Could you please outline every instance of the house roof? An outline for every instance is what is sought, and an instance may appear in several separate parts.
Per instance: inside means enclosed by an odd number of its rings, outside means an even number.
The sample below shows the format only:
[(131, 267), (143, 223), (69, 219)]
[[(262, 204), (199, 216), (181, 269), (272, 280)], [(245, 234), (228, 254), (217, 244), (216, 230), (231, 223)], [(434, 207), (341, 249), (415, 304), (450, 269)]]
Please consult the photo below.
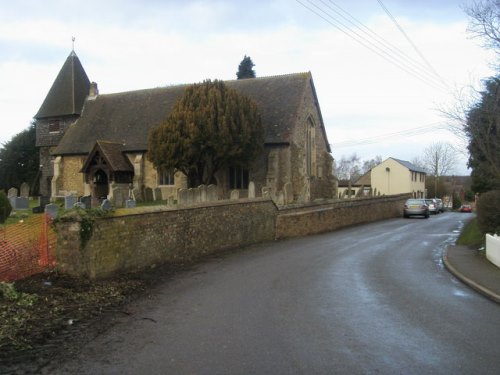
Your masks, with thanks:
[(106, 162), (106, 163), (113, 172), (133, 172), (134, 170), (132, 165), (129, 160), (124, 154), (124, 148), (122, 144), (118, 143), (103, 141), (97, 141), (89, 154), (87, 159), (84, 164), (82, 168), (82, 172), (86, 172), (89, 167), (95, 154), (100, 151), (100, 154)]
[(371, 169), (358, 178), (355, 183), (358, 185), (369, 186), (371, 186)]
[[(74, 154), (86, 154), (91, 150), (97, 139), (105, 140), (122, 144), (124, 151), (147, 151), (149, 131), (162, 123), (168, 116), (177, 100), (181, 97), (188, 85), (173, 86), (110, 94), (99, 95), (86, 101), (81, 117), (74, 124), (70, 126), (54, 153), (55, 155)], [(306, 90), (312, 90), (315, 97), (311, 72), (250, 79), (225, 81), (226, 85), (251, 98), (256, 102), (265, 131), (265, 143), (290, 143), (293, 129), (297, 120), (297, 110), (302, 103)], [(321, 119), (320, 125), (324, 134), (324, 126)], [(325, 133), (325, 141), (328, 150), (329, 148)]]
[(392, 159), (409, 169), (411, 171), (423, 173), (427, 174), (426, 173), (425, 169), (424, 169), (413, 164), (407, 161), (402, 160), (394, 158), (390, 158)]
[(75, 52), (72, 51), (66, 60), (57, 76), (44, 101), (34, 118), (39, 119), (43, 118), (56, 117), (70, 115), (81, 114), (85, 99), (89, 92), (90, 82), (82, 65)]

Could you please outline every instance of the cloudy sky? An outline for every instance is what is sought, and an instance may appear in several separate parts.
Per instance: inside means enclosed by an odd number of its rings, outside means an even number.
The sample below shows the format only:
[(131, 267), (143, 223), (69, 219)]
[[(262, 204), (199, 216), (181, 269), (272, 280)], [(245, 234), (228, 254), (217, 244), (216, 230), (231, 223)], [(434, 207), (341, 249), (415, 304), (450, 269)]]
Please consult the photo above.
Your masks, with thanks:
[[(88, 0), (84, 2), (67, 0), (19, 0), (0, 3), (0, 143), (4, 143), (28, 126), (72, 48), (72, 36), (76, 37), (75, 50), (90, 79), (97, 82), (101, 93), (108, 93), (202, 81), (207, 78), (234, 79), (237, 68), (244, 55), (252, 57), (258, 77), (306, 71), (312, 72), (328, 136), (336, 159), (355, 153), (363, 159), (394, 157), (409, 160), (419, 156), (427, 145), (439, 141), (458, 142), (454, 134), (444, 129), (445, 122), (436, 108), (451, 106), (458, 90), (471, 84), (480, 89), (480, 79), (494, 74), (488, 66), (492, 56), (466, 34), (467, 18), (463, 10), (468, 0), (285, 0)], [(456, 168), (456, 174), (468, 173), (463, 156)]]

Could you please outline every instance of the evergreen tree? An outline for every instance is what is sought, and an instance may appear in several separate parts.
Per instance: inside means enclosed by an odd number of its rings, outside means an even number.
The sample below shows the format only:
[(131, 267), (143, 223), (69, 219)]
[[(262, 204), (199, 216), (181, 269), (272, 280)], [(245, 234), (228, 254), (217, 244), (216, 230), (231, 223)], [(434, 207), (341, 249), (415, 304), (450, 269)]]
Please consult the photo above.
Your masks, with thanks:
[(263, 146), (263, 130), (260, 118), (258, 114), (256, 104), (248, 98), (227, 87), (222, 81), (213, 81), (207, 80), (200, 84), (191, 85), (186, 89), (184, 94), (174, 106), (171, 113), (164, 123), (152, 130), (149, 136), (149, 147), (148, 157), (155, 167), (171, 171), (178, 170), (184, 173), (188, 178), (188, 185), (193, 188), (201, 184), (215, 183), (214, 175), (217, 171), (230, 166), (234, 167), (249, 168), (252, 162), (261, 151)]
[[(39, 153), (36, 147), (36, 130), (33, 122), (29, 128), (17, 134), (9, 141), (4, 144), (0, 147), (0, 189), (7, 190), (12, 187), (19, 188), (22, 183), (26, 182), (31, 186), (36, 186), (39, 168)], [(32, 191), (31, 194), (36, 194), (36, 191)]]
[(238, 71), (236, 74), (238, 79), (256, 78), (256, 74), (253, 68), (255, 65), (252, 61), (250, 57), (245, 55), (243, 59), (239, 65)]
[(490, 190), (500, 189), (500, 76), (490, 78), (486, 81), (485, 90), (481, 94), (481, 100), (467, 113), (467, 123), (465, 130), (469, 140), (468, 150), (470, 154), (468, 164), (472, 171), (472, 187), (475, 192), (484, 192)]

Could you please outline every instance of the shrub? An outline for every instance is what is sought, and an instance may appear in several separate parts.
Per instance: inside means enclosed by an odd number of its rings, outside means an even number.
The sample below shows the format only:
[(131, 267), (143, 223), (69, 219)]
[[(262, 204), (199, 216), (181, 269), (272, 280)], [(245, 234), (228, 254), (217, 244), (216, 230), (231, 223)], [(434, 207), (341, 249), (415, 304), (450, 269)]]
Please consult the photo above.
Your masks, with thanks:
[(494, 190), (481, 194), (477, 204), (477, 208), (478, 226), (482, 233), (488, 233), (492, 234), (496, 233), (500, 233), (500, 190)]
[(452, 208), (455, 209), (459, 209), (462, 204), (462, 202), (458, 194), (454, 194), (453, 196), (452, 203)]
[(6, 221), (10, 214), (12, 210), (12, 207), (8, 199), (3, 190), (0, 190), (0, 224), (2, 224)]

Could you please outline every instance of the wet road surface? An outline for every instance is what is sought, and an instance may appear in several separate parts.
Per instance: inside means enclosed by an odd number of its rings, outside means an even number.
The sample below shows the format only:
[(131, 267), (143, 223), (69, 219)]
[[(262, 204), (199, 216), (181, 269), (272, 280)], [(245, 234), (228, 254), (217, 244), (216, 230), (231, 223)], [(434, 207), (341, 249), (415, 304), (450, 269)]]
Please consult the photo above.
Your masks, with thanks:
[(259, 245), (220, 260), (212, 261), (180, 275), (155, 289), (152, 298), (138, 301), (126, 307), (128, 314), (116, 325), (83, 348), (77, 357), (63, 364), (54, 363), (45, 368), (44, 373), (63, 374), (498, 374), (500, 370), (500, 307), (462, 284), (444, 269), (441, 259), (443, 249), (455, 240), (466, 216), (456, 213), (445, 213), (426, 219), (395, 219), (320, 235)]

